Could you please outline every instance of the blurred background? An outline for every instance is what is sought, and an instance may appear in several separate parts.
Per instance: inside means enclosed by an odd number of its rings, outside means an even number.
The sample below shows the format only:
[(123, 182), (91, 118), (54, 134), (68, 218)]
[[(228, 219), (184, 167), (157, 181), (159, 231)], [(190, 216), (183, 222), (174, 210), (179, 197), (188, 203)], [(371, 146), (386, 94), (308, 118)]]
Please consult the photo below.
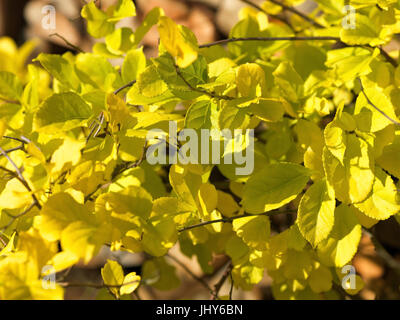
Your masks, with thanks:
[[(19, 45), (30, 39), (37, 39), (37, 46), (32, 58), (40, 52), (61, 53), (72, 49), (61, 37), (84, 51), (90, 51), (95, 40), (86, 34), (84, 22), (80, 15), (81, 8), (85, 4), (85, 0), (0, 0), (0, 37), (11, 37)], [(177, 22), (190, 28), (196, 35), (199, 43), (206, 43), (227, 37), (230, 30), (238, 20), (238, 11), (247, 4), (239, 0), (135, 0), (137, 17), (124, 19), (117, 26), (125, 26), (135, 29), (150, 10), (157, 6), (162, 7), (167, 15)], [(204, 287), (188, 273), (187, 268), (196, 276), (213, 285), (220, 279), (228, 260), (223, 256), (215, 256), (212, 261), (214, 272), (210, 275), (204, 275), (195, 258), (191, 259), (181, 254), (177, 244), (170, 252), (170, 256), (165, 260), (175, 267), (177, 275), (181, 280), (180, 286), (176, 289), (168, 291), (157, 290), (148, 286), (141, 286), (135, 299), (209, 299), (210, 295)], [(364, 235), (360, 245), (360, 249), (352, 263), (365, 282), (365, 287), (356, 298), (365, 299), (399, 299), (400, 278), (398, 269), (390, 267), (376, 252), (369, 236)], [(98, 256), (87, 266), (80, 265), (60, 275), (70, 282), (82, 282), (101, 283), (100, 270), (107, 258), (118, 260), (124, 267), (126, 272), (141, 272), (141, 266), (147, 257), (141, 254), (132, 254), (120, 252), (112, 252), (105, 246)], [(392, 218), (374, 227), (374, 233), (397, 264), (400, 262), (400, 225)], [(250, 291), (234, 290), (233, 299), (273, 299), (270, 287), (271, 281), (266, 273), (263, 280)], [(67, 288), (65, 299), (92, 299), (107, 296), (93, 288)], [(158, 33), (154, 26), (142, 42), (146, 56), (152, 57), (157, 55)], [(47, 5), (52, 5), (56, 10), (56, 30), (46, 30), (42, 28), (43, 8)], [(273, 217), (273, 224), (277, 231), (285, 229), (293, 223), (293, 216), (278, 215)], [(317, 5), (312, 1), (307, 1), (296, 8), (305, 13), (309, 12)], [(116, 0), (98, 0), (97, 3), (103, 10), (116, 2)], [(221, 295), (228, 294), (231, 286), (227, 280), (221, 291)], [(253, 0), (254, 3), (260, 3), (264, 1)], [(50, 36), (55, 33), (62, 37)]]

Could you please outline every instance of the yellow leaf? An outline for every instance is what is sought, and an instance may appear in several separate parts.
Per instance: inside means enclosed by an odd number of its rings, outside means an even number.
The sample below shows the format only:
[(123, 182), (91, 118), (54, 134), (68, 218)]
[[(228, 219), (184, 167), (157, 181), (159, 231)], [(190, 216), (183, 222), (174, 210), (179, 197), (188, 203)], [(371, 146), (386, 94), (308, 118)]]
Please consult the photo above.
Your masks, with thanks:
[(129, 294), (135, 291), (140, 284), (141, 277), (138, 275), (136, 275), (136, 272), (132, 272), (128, 274), (127, 274), (124, 279), (123, 284), (120, 289), (120, 295)]
[(161, 42), (168, 52), (176, 59), (177, 65), (181, 68), (185, 68), (192, 64), (196, 60), (198, 55), (197, 50), (197, 44), (194, 43), (188, 40), (183, 33), (181, 28), (171, 19), (165, 16), (161, 16), (159, 19), (158, 29), (160, 36)]
[(119, 295), (120, 288), (118, 286), (122, 285), (124, 281), (124, 275), (123, 270), (121, 266), (118, 262), (111, 260), (107, 260), (107, 262), (101, 270), (101, 274), (105, 285), (110, 286), (109, 289), (112, 293), (118, 297)]

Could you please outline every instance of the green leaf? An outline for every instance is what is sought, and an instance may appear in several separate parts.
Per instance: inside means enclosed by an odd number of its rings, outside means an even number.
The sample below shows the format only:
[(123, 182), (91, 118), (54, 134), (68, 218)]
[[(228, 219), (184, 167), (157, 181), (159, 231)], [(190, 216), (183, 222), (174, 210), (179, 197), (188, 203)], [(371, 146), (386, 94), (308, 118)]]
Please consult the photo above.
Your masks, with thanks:
[(269, 99), (264, 98), (260, 98), (257, 103), (252, 103), (249, 107), (249, 111), (262, 120), (266, 121), (277, 122), (281, 120), (285, 112), (284, 104), (288, 104), (285, 100), (269, 98)]
[(122, 65), (121, 73), (123, 82), (126, 83), (137, 79), (140, 73), (144, 71), (146, 67), (146, 58), (143, 52), (143, 47), (136, 49), (129, 50)]
[(166, 49), (176, 60), (177, 65), (182, 68), (186, 68), (196, 60), (198, 53), (197, 43), (193, 43), (181, 30), (182, 30), (173, 20), (165, 16), (161, 16), (159, 19), (158, 29), (160, 34), (160, 38), (161, 42)]
[(21, 83), (19, 79), (13, 73), (5, 71), (0, 71), (0, 97), (2, 97), (6, 99), (15, 100), (19, 101), (21, 97), (23, 90), (23, 88)]
[(92, 115), (92, 111), (89, 105), (78, 95), (72, 92), (67, 93), (53, 94), (42, 103), (34, 117), (34, 130), (44, 132), (54, 132), (54, 130), (66, 131), (84, 125), (88, 119)]
[(270, 232), (270, 222), (267, 216), (252, 216), (233, 220), (232, 225), (233, 229), (240, 238), (250, 247), (254, 248), (258, 250), (265, 250), (267, 247), (267, 243), (269, 238)]
[(94, 37), (99, 38), (104, 37), (114, 31), (114, 23), (109, 21), (109, 18), (107, 14), (101, 10), (96, 7), (95, 2), (91, 1), (82, 8), (81, 13), (82, 17), (87, 20), (88, 25), (87, 26), (88, 33)]
[(273, 73), (274, 78), (275, 82), (279, 87), (283, 97), (292, 102), (297, 102), (303, 98), (304, 92), (304, 82), (303, 80), (294, 68), (291, 62), (285, 61), (279, 65)]
[(147, 33), (151, 28), (152, 27), (157, 24), (160, 17), (160, 16), (164, 15), (164, 12), (162, 8), (156, 7), (155, 7), (147, 14), (142, 23), (136, 30), (134, 34), (134, 46), (137, 46), (142, 40)]
[(353, 209), (342, 203), (335, 211), (335, 222), (332, 230), (330, 236), (319, 244), (317, 248), (318, 255), (323, 263), (329, 266), (342, 267), (350, 261), (356, 253), (361, 236), (361, 226), (358, 222), (357, 218)]
[(372, 62), (373, 58), (377, 56), (380, 52), (375, 50), (373, 53), (369, 50), (365, 48), (357, 47), (350, 47), (346, 48), (328, 51), (327, 56), (326, 66), (333, 68), (335, 74), (337, 78), (345, 82), (355, 79), (356, 77), (369, 74), (371, 72), (370, 63)]
[(117, 4), (116, 5), (113, 9), (112, 17), (107, 19), (109, 20), (107, 21), (114, 22), (118, 21), (124, 18), (131, 17), (136, 15), (136, 10), (134, 2), (130, 0), (118, 0)]
[[(118, 286), (122, 285), (124, 281), (124, 275), (123, 270), (120, 264), (116, 261), (111, 260), (107, 260), (107, 262), (101, 270), (101, 274), (105, 285), (110, 286), (108, 289), (116, 296), (119, 297), (119, 290), (120, 288)], [(112, 287), (112, 286), (116, 286), (117, 287)]]
[(311, 288), (314, 292), (318, 293), (325, 292), (329, 291), (332, 287), (332, 279), (333, 279), (330, 269), (320, 264), (317, 268), (312, 271), (309, 277), (308, 281)]
[(76, 90), (79, 85), (79, 80), (76, 75), (72, 64), (61, 56), (54, 54), (49, 54), (41, 53), (35, 60), (39, 61), (42, 66), (54, 77), (63, 84), (69, 87)]
[(327, 238), (334, 224), (334, 213), (336, 201), (333, 189), (325, 180), (321, 180), (314, 183), (306, 192), (301, 199), (298, 210), (297, 223), (299, 227), (301, 234), (310, 242), (313, 247), (315, 247), (323, 240)]
[(134, 272), (130, 272), (132, 273), (127, 274), (124, 278), (123, 284), (120, 289), (120, 294), (122, 295), (126, 294), (130, 294), (135, 291), (140, 284), (141, 277)]
[(236, 69), (236, 84), (239, 92), (242, 97), (259, 97), (263, 95), (265, 91), (266, 87), (266, 83), (265, 74), (262, 68), (258, 64), (254, 63), (247, 63), (240, 66)]
[(152, 197), (147, 191), (140, 187), (136, 186), (130, 186), (126, 188), (119, 192), (111, 192), (104, 194), (103, 199), (109, 209), (116, 213), (121, 214), (125, 214), (129, 213), (135, 216), (137, 215), (145, 219), (149, 217), (152, 207)]
[(175, 268), (166, 262), (164, 258), (155, 258), (157, 259), (148, 260), (143, 264), (142, 271), (142, 276), (143, 282), (157, 289), (162, 290), (170, 290), (175, 288), (180, 285), (180, 279), (177, 277)]
[(367, 198), (363, 202), (354, 204), (354, 206), (360, 210), (369, 217), (378, 220), (383, 220), (387, 219), (391, 216), (394, 215), (400, 211), (400, 203), (398, 197), (398, 193), (395, 185), (391, 177), (384, 172), (384, 171), (377, 167), (375, 170), (375, 178), (373, 187), (372, 191)]
[(396, 134), (394, 141), (390, 144), (384, 147), (383, 150), (382, 154), (376, 161), (382, 168), (386, 170), (391, 174), (400, 179), (400, 168), (398, 164), (400, 163), (400, 136)]
[(211, 110), (213, 103), (209, 100), (201, 100), (191, 105), (187, 112), (185, 119), (185, 127), (195, 129), (207, 129), (211, 128)]
[(353, 28), (342, 29), (340, 35), (341, 41), (350, 45), (365, 45), (367, 44), (373, 46), (381, 45), (386, 42), (382, 39), (381, 40), (378, 30), (374, 24), (372, 23), (370, 18), (364, 15), (356, 14), (356, 28), (352, 29)]
[(304, 188), (310, 177), (310, 171), (306, 168), (300, 165), (289, 163), (278, 163), (267, 165), (264, 170), (250, 177), (245, 186), (243, 198), (243, 205), (246, 212), (253, 213), (261, 213), (279, 208), (294, 199)]
[(156, 67), (153, 65), (147, 67), (144, 71), (139, 74), (137, 82), (137, 85), (140, 91), (140, 93), (149, 98), (159, 96), (166, 92), (168, 88), (167, 84), (161, 79), (156, 71)]
[(70, 224), (75, 221), (85, 220), (89, 223), (93, 222), (93, 218), (85, 207), (77, 202), (68, 193), (57, 193), (49, 198), (41, 210), (41, 218), (38, 222), (39, 229), (42, 236), (49, 241), (54, 241), (60, 239), (62, 231)]
[(337, 199), (345, 203), (356, 203), (365, 200), (372, 189), (374, 178), (374, 160), (371, 148), (367, 142), (353, 134), (347, 134), (347, 139), (346, 150), (344, 156), (343, 164), (326, 148), (324, 148), (323, 155), (323, 162), (324, 168), (328, 181), (334, 188)]
[(358, 128), (363, 131), (368, 132), (376, 132), (382, 130), (389, 125), (390, 125), (394, 122), (391, 121), (372, 106), (367, 100), (366, 95), (372, 103), (389, 117), (395, 121), (400, 122), (397, 117), (395, 111), (394, 107), (391, 102), (389, 98), (382, 92), (375, 88), (364, 88), (365, 95), (362, 91), (359, 95), (356, 102), (354, 113)]
[(124, 27), (122, 28), (115, 29), (112, 33), (107, 35), (105, 39), (105, 41), (107, 48), (112, 54), (119, 55), (124, 53), (128, 51), (132, 48), (133, 48), (133, 41), (130, 39), (133, 34), (132, 30), (129, 28)]
[(80, 53), (76, 58), (75, 70), (80, 80), (84, 83), (89, 84), (95, 88), (99, 88), (108, 91), (113, 91), (114, 83), (116, 88), (122, 86), (119, 74), (105, 57), (90, 53)]

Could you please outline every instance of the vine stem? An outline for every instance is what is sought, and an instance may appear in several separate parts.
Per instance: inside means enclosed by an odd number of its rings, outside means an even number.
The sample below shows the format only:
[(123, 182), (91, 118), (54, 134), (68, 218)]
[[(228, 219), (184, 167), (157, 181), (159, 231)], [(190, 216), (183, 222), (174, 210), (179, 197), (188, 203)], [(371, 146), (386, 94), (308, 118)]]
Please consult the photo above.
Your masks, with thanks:
[(216, 42), (207, 43), (199, 46), (199, 48), (206, 48), (227, 43), (243, 41), (314, 41), (340, 41), (340, 38), (336, 37), (328, 36), (290, 36), (286, 37), (236, 37), (230, 38), (214, 41)]
[(274, 211), (266, 212), (259, 214), (251, 214), (247, 213), (240, 215), (231, 217), (227, 217), (219, 219), (214, 220), (206, 221), (193, 225), (182, 228), (178, 230), (178, 232), (182, 232), (207, 225), (217, 223), (228, 223), (233, 221), (234, 220), (247, 217), (260, 216), (269, 216), (275, 214), (295, 213), (296, 211), (292, 210), (294, 211), (283, 211), (285, 212), (278, 211)]

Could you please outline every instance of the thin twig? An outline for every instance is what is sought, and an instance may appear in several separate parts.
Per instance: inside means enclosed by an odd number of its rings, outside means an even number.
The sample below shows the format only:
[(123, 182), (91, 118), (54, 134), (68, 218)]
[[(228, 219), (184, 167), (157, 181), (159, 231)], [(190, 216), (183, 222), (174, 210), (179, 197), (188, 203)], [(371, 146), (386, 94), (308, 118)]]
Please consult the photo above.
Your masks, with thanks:
[(324, 28), (324, 26), (323, 26), (313, 19), (294, 8), (286, 5), (277, 0), (268, 0), (271, 2), (281, 7), (285, 10), (290, 12), (298, 16), (312, 24), (318, 28)]
[(103, 288), (120, 288), (124, 286), (131, 285), (140, 282), (140, 280), (135, 280), (137, 281), (133, 281), (121, 284), (122, 285), (107, 285), (103, 283), (103, 284), (88, 283), (84, 283), (62, 282), (58, 282), (56, 283), (63, 287), (88, 287), (100, 289)]
[(20, 102), (16, 100), (11, 100), (1, 97), (0, 96), (0, 101), (1, 101), (12, 104), (19, 104)]
[(218, 40), (214, 42), (208, 43), (201, 45), (199, 45), (199, 48), (207, 48), (212, 46), (219, 45), (227, 43), (243, 41), (314, 41), (340, 41), (340, 38), (336, 37), (328, 36), (289, 36), (285, 37), (246, 37), (230, 38), (226, 39)]
[(104, 122), (105, 118), (104, 114), (102, 111), (99, 116), (90, 124), (89, 128), (91, 128), (91, 130), (86, 139), (86, 144), (87, 144), (91, 137), (96, 137), (100, 131)]
[(233, 279), (232, 272), (230, 272), (230, 277), (231, 285), (229, 293), (229, 300), (232, 300), (233, 290), (234, 284)]
[(3, 138), (8, 139), (14, 140), (22, 143), (25, 144), (29, 143), (31, 141), (27, 141), (28, 139), (24, 137), (20, 138), (13, 137), (9, 136), (3, 136)]
[[(5, 150), (4, 150), (7, 154), (12, 152), (15, 151), (20, 150), (24, 150), (24, 145), (23, 145), (16, 147)], [(4, 156), (2, 155), (0, 155), (0, 156)]]
[(214, 98), (226, 100), (231, 100), (234, 98), (227, 96), (223, 95), (221, 96), (211, 92), (192, 86), (185, 78), (182, 73), (180, 69), (176, 64), (175, 67), (177, 74), (192, 91), (198, 92), (206, 95), (212, 98)]
[(0, 241), (2, 244), (4, 249), (7, 245), (7, 244), (4, 239), (0, 236)]
[(173, 260), (175, 262), (187, 272), (193, 279), (197, 281), (212, 294), (213, 292), (212, 288), (208, 285), (208, 284), (203, 278), (199, 277), (192, 272), (188, 267), (174, 256), (172, 256), (169, 252), (166, 256)]
[(376, 110), (383, 115), (383, 116), (396, 125), (400, 125), (400, 122), (397, 121), (393, 119), (384, 112), (373, 103), (370, 99), (365, 92), (362, 82), (360, 78), (358, 78), (360, 84), (361, 90), (361, 91), (364, 95), (369, 105), (370, 105)]
[[(37, 198), (34, 194), (32, 190), (27, 182), (24, 177), (23, 178), (21, 171), (20, 173), (21, 177), (16, 173), (2, 166), (0, 166), (0, 169), (8, 173), (13, 177), (14, 177), (20, 181), (27, 190), (27, 191), (31, 193), (31, 196), (35, 204), (38, 208), (40, 211), (41, 207), (41, 206)], [(9, 159), (8, 155), (6, 154), (8, 159)], [(0, 149), (2, 150), (1, 147)], [(4, 152), (4, 150), (2, 151)], [(4, 153), (2, 154), (4, 155)], [(22, 176), (22, 180), (21, 178)]]
[(119, 88), (114, 91), (115, 96), (116, 95), (123, 90), (134, 85), (136, 82), (136, 80), (133, 80), (131, 81)]
[(124, 172), (130, 169), (137, 167), (141, 165), (145, 159), (146, 149), (146, 144), (143, 149), (143, 152), (140, 159), (134, 162), (126, 163), (123, 167), (112, 174), (111, 181), (108, 182), (103, 184), (99, 184), (93, 191), (84, 198), (84, 202), (86, 202), (91, 199), (92, 196), (100, 189), (114, 182), (117, 177)]
[(230, 276), (233, 266), (232, 262), (230, 261), (227, 267), (219, 281), (215, 284), (211, 299), (214, 300), (215, 300), (219, 299), (218, 294), (219, 296), (219, 291), (220, 291), (224, 283), (229, 276)]
[(54, 36), (55, 36), (61, 39), (69, 46), (75, 50), (82, 53), (85, 52), (82, 49), (68, 41), (66, 38), (61, 35), (57, 33), (52, 33), (54, 34), (50, 34), (49, 37)]
[(393, 269), (396, 273), (400, 275), (400, 263), (390, 255), (374, 234), (370, 231), (366, 229), (363, 229), (363, 232), (370, 237), (371, 240), (375, 247), (377, 253), (386, 263), (389, 267)]
[[(17, 174), (20, 179), (26, 182), (26, 181), (21, 172), (21, 171), (15, 163), (8, 155), (5, 150), (0, 147), (0, 152), (3, 156), (7, 158), (7, 159), (15, 169)], [(31, 191), (30, 189), (29, 191)]]
[[(97, 119), (97, 125), (95, 120), (89, 128), (91, 128), (91, 130), (89, 134), (86, 139), (86, 143), (88, 143), (88, 142), (92, 136), (95, 137), (97, 136), (101, 129), (104, 121), (105, 119), (104, 112), (101, 112)], [(114, 91), (113, 93), (116, 95), (126, 88), (130, 87), (136, 83), (136, 80), (132, 80), (134, 81), (131, 81), (119, 88)], [(93, 124), (93, 128), (92, 126)]]
[(380, 53), (384, 56), (386, 60), (390, 63), (396, 68), (398, 65), (397, 61), (390, 56), (382, 47), (379, 47)]
[(249, 0), (241, 0), (241, 1), (258, 10), (266, 14), (266, 15), (276, 19), (284, 23), (288, 26), (293, 30), (295, 29), (293, 27), (287, 19), (278, 15), (268, 13), (268, 12), (258, 5)]
[(193, 225), (182, 228), (178, 230), (178, 232), (182, 232), (196, 228), (211, 224), (218, 223), (228, 223), (233, 221), (234, 220), (243, 218), (247, 217), (260, 216), (269, 216), (274, 214), (289, 213), (294, 213), (297, 211), (283, 211), (285, 212), (277, 211), (269, 211), (271, 212), (266, 212), (258, 214), (252, 214), (246, 213), (241, 215), (230, 217), (226, 217), (219, 219), (214, 220), (206, 221)]
[(10, 226), (11, 226), (14, 221), (19, 218), (25, 215), (30, 212), (32, 208), (36, 206), (36, 205), (35, 201), (31, 203), (27, 209), (26, 209), (21, 213), (15, 216), (11, 216), (11, 220), (5, 225), (6, 226), (0, 227), (1, 232), (4, 232)]

